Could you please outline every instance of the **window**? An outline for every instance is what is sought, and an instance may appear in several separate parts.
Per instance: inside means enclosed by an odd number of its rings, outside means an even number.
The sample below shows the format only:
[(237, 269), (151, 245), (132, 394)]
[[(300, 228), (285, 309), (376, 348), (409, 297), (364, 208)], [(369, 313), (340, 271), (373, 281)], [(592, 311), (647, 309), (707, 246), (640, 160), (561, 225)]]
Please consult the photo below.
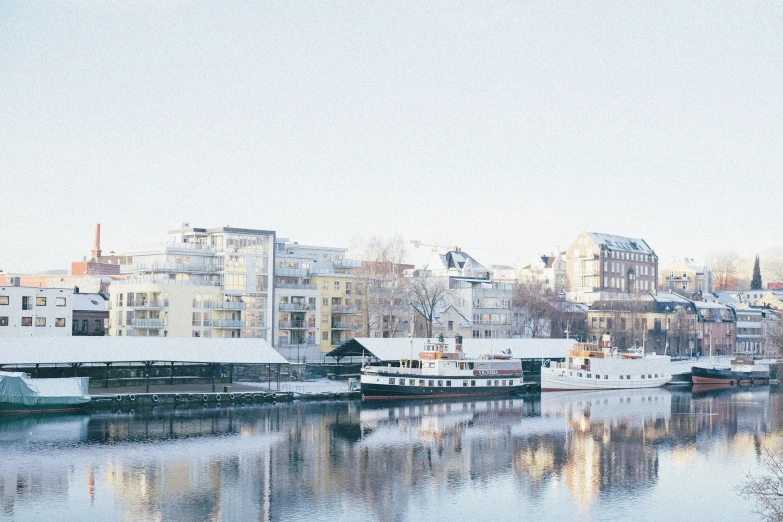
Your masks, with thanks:
[(65, 327), (66, 323), (66, 319), (64, 318), (56, 318), (55, 321), (55, 327)]
[(329, 301), (328, 297), (324, 297), (323, 299), (322, 297), (322, 304), (323, 306), (327, 306), (329, 305)]
[(340, 282), (339, 280), (335, 280), (334, 283), (334, 290), (339, 290), (340, 288)]
[(513, 386), (514, 385), (514, 381), (513, 380), (509, 380), (509, 386)]
[(323, 280), (322, 290), (329, 290), (329, 281), (327, 280)]
[(75, 319), (73, 320), (72, 321), (72, 332), (77, 332), (78, 330), (78, 321), (79, 320)]
[(604, 375), (604, 378), (605, 380), (608, 379), (608, 375)]
[(475, 380), (471, 380), (471, 386), (476, 386), (476, 382)]
[(22, 299), (22, 310), (31, 310), (32, 308), (32, 297), (28, 296), (23, 296)]
[(443, 386), (443, 382), (442, 380), (438, 380), (437, 383), (437, 385), (440, 386), (438, 387)]
[(629, 376), (628, 374), (626, 377), (626, 380), (630, 380), (631, 378), (630, 374)]
[(396, 384), (396, 382), (395, 378), (390, 378), (389, 380), (389, 384)]
[(422, 379), (423, 380), (419, 380), (419, 386), (424, 386), (425, 381)]
[(430, 386), (430, 387), (434, 386), (434, 380), (429, 380), (428, 382), (428, 386)]
[(66, 306), (66, 298), (64, 297), (56, 297), (55, 300), (55, 306), (59, 306), (58, 307), (62, 306)]
[(641, 376), (642, 379), (645, 379), (645, 375), (643, 373)]
[(9, 303), (9, 296), (0, 296), (0, 305), (8, 305)]
[(45, 297), (36, 297), (36, 306), (46, 306), (47, 300), (47, 298)]
[(620, 380), (623, 380), (624, 378), (624, 376), (622, 375), (620, 375)]
[(446, 381), (446, 386), (449, 387), (451, 386), (451, 381), (449, 380)]
[(8, 317), (6, 316), (0, 316), (0, 326), (8, 326)]
[(24, 326), (32, 326), (32, 317), (22, 317), (21, 320), (21, 325)]
[(453, 321), (448, 321), (448, 325), (447, 327), (448, 331), (453, 331)]
[(463, 387), (467, 386), (468, 385), (468, 381), (467, 380), (463, 380)]
[(88, 321), (87, 319), (83, 319), (81, 323), (81, 332), (86, 333), (88, 330)]
[(329, 332), (327, 331), (323, 331), (322, 334), (322, 340), (327, 341), (329, 340)]
[(95, 320), (94, 321), (94, 333), (100, 333), (102, 330), (102, 320), (97, 319)]
[(501, 381), (501, 385), (504, 386), (506, 386), (506, 381), (505, 379)]
[(346, 295), (350, 295), (351, 293), (352, 287), (352, 283), (351, 281), (347, 281), (345, 285), (345, 291)]
[(600, 379), (600, 375), (596, 374), (596, 379)]

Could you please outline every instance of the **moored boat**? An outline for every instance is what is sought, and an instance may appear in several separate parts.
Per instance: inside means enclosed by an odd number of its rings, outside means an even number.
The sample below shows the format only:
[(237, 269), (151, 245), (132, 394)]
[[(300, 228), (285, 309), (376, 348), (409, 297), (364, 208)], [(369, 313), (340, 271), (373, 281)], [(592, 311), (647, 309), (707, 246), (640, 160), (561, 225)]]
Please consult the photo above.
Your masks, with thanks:
[(400, 367), (369, 365), (363, 368), (360, 382), (362, 395), (364, 399), (392, 398), (455, 397), (488, 396), (506, 395), (524, 390), (521, 360), (497, 359), (491, 355), (473, 359), (467, 358), (461, 348), (461, 340), (458, 336), (455, 352), (449, 352), (443, 338), (436, 342), (427, 342), (416, 360), (403, 361)]
[(716, 366), (704, 367), (694, 365), (691, 369), (691, 376), (693, 384), (704, 384), (727, 385), (731, 386), (763, 384), (768, 384), (770, 379), (770, 370), (769, 365), (763, 364), (755, 364), (754, 360), (737, 357), (731, 361), (730, 367), (718, 367)]
[(64, 411), (78, 409), (91, 401), (88, 392), (89, 377), (82, 377), (41, 379), (31, 378), (29, 374), (20, 372), (0, 372), (0, 413), (20, 413), (46, 411)]
[(603, 348), (596, 344), (576, 343), (574, 349), (569, 351), (563, 363), (545, 363), (541, 369), (541, 391), (584, 390), (617, 389), (650, 388), (662, 386), (671, 380), (670, 357), (653, 354), (644, 354), (642, 350), (632, 349), (625, 353), (621, 353), (609, 347), (607, 343)]

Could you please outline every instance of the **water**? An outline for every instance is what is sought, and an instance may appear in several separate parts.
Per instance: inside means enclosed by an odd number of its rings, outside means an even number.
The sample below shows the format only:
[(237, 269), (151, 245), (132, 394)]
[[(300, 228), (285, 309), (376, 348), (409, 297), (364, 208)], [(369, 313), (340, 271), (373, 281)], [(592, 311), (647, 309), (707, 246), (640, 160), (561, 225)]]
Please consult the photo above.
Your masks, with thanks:
[(747, 472), (759, 473), (762, 444), (776, 445), (783, 432), (780, 415), (782, 394), (765, 388), (706, 392), (655, 390), (550, 393), (522, 398), (491, 400), (303, 403), (147, 412), (107, 411), (91, 415), (0, 416), (0, 520), (188, 521), (211, 520), (381, 520), (602, 520), (755, 520), (754, 505), (735, 491)]

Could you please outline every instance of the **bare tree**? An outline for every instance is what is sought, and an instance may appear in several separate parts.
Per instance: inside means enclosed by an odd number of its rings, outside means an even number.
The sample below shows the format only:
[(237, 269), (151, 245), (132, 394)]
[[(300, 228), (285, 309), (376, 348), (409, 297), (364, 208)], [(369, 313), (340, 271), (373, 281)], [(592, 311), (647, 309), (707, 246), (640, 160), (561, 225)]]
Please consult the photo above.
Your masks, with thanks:
[(554, 298), (553, 292), (541, 281), (532, 279), (523, 282), (514, 284), (512, 298), (512, 312), (522, 318), (520, 334), (524, 336), (529, 333), (531, 337), (550, 337), (552, 329), (552, 320), (553, 310), (551, 302)]
[(710, 257), (709, 266), (713, 273), (713, 281), (715, 290), (720, 291), (733, 290), (737, 288), (737, 276), (739, 257), (735, 252), (729, 251), (725, 251), (714, 255)]
[(415, 270), (413, 276), (406, 279), (407, 300), (414, 310), (424, 318), (426, 326), (426, 333), (427, 337), (431, 337), (432, 333), (435, 311), (442, 305), (446, 303), (452, 292), (449, 287), (448, 278), (433, 276), (426, 268)]
[(405, 244), (401, 236), (397, 235), (388, 238), (376, 236), (361, 240), (357, 251), (362, 263), (357, 273), (366, 276), (365, 282), (357, 289), (362, 296), (365, 305), (363, 309), (363, 327), (365, 335), (369, 337), (376, 332), (380, 332), (383, 337), (393, 337), (405, 334), (400, 327), (410, 319), (411, 310), (406, 298), (406, 287), (403, 276), (405, 256)]
[(778, 258), (766, 259), (764, 263), (767, 274), (768, 273), (767, 277), (770, 281), (779, 283), (783, 283), (783, 258), (777, 257)]
[(756, 513), (768, 522), (783, 522), (783, 449), (779, 447), (772, 449), (762, 444), (761, 448), (762, 458), (762, 466), (766, 469), (767, 474), (760, 476), (747, 475), (745, 484), (739, 488), (739, 492), (747, 499), (755, 501), (756, 505)]

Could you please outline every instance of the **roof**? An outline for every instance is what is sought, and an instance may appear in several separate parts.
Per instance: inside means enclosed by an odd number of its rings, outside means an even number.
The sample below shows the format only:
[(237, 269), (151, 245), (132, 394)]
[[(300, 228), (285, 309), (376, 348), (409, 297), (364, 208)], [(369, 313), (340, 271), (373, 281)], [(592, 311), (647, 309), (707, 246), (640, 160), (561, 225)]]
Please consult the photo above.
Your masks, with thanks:
[[(513, 358), (526, 359), (563, 359), (569, 350), (574, 348), (575, 339), (539, 339), (464, 339), (462, 348), (468, 357), (476, 357), (494, 352), (495, 354), (510, 348)], [(327, 354), (332, 357), (361, 356), (368, 353), (383, 362), (399, 361), (401, 359), (409, 359), (412, 351), (414, 359), (422, 351), (428, 338), (362, 338), (354, 338)], [(454, 351), (455, 339), (445, 339), (449, 351)]]
[(1, 365), (72, 363), (120, 363), (149, 361), (195, 363), (248, 364), (288, 364), (287, 360), (263, 339), (249, 338), (184, 338), (162, 337), (104, 337), (77, 336), (60, 338), (42, 337), (5, 337), (0, 348), (0, 361)]
[(78, 294), (73, 294), (72, 298), (72, 309), (76, 311), (108, 311), (108, 301), (102, 294), (86, 293), (80, 293)]
[(470, 321), (455, 307), (452, 304), (445, 308), (446, 309), (441, 308), (434, 310), (433, 323), (437, 323), (438, 325), (442, 326), (439, 320), (441, 316), (445, 313), (450, 309), (453, 309), (456, 314), (458, 315), (460, 324), (458, 325), (461, 327), (470, 327), (471, 325)]
[(586, 232), (587, 236), (599, 246), (605, 246), (612, 250), (633, 252), (645, 254), (654, 254), (653, 249), (642, 239), (595, 232)]

